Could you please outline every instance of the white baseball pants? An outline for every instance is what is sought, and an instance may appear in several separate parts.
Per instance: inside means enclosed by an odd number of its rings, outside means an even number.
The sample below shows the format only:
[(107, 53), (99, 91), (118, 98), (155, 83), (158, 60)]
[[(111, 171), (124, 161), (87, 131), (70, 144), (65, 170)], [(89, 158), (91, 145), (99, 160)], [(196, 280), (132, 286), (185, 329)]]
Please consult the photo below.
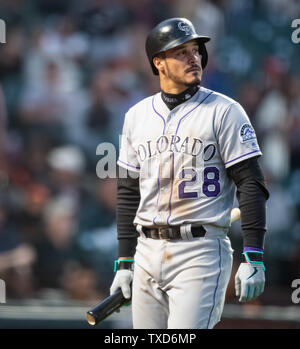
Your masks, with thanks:
[(156, 240), (139, 236), (135, 259), (135, 266), (133, 284), (132, 306), (133, 328), (138, 329), (211, 329), (220, 320), (224, 305), (226, 289), (230, 278), (232, 265), (232, 250), (230, 241), (228, 237), (216, 238), (209, 238), (203, 237), (190, 240), (178, 240), (174, 241)]

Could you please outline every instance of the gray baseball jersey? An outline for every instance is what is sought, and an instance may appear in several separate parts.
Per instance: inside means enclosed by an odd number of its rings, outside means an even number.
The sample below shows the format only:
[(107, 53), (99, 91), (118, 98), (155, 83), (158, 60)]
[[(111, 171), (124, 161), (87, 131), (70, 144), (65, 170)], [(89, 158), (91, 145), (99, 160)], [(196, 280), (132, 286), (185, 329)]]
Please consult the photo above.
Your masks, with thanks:
[(245, 112), (239, 103), (226, 96), (208, 89), (201, 87), (197, 93), (191, 98), (170, 111), (158, 93), (139, 102), (128, 111), (125, 118), (118, 165), (134, 172), (139, 172), (141, 200), (134, 223), (141, 226), (176, 225), (194, 223), (218, 227), (226, 230), (230, 225), (230, 212), (233, 205), (235, 190), (235, 185), (226, 175), (226, 168), (253, 156), (261, 155), (254, 130)]

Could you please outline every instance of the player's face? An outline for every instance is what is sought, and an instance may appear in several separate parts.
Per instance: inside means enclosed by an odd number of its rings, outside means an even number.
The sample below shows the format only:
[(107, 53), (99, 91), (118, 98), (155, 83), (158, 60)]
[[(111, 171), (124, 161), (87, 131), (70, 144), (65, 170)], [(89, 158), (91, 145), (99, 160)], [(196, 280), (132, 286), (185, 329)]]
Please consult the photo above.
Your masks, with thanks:
[(179, 93), (184, 90), (191, 85), (200, 84), (202, 76), (202, 72), (201, 59), (202, 57), (199, 53), (199, 49), (198, 45), (196, 41), (190, 41), (175, 48), (170, 50), (166, 51), (164, 57), (161, 59), (159, 68), (161, 78), (162, 88), (165, 92), (175, 93), (176, 88)]

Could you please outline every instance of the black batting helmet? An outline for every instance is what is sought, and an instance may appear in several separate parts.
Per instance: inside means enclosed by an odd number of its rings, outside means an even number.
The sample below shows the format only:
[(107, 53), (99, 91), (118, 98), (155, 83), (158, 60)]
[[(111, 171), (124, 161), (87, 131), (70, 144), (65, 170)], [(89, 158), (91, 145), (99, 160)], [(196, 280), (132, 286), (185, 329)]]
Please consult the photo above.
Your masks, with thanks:
[(188, 19), (184, 18), (170, 18), (160, 23), (151, 30), (147, 37), (146, 42), (146, 52), (154, 74), (158, 76), (158, 71), (153, 63), (153, 59), (156, 55), (165, 51), (176, 47), (189, 41), (193, 40), (197, 40), (199, 47), (199, 52), (202, 56), (202, 68), (204, 69), (207, 64), (208, 57), (207, 52), (205, 45), (210, 39), (209, 37), (205, 36), (201, 36), (197, 34), (193, 25)]

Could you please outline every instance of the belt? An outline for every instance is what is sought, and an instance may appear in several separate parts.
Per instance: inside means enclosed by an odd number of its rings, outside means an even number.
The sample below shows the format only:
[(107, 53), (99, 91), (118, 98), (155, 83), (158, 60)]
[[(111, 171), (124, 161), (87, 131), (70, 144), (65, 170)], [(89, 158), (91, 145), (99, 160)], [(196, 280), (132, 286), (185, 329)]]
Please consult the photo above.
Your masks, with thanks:
[[(157, 239), (174, 240), (181, 240), (182, 236), (180, 230), (180, 226), (174, 226), (172, 227), (168, 226), (166, 227), (152, 228), (142, 227), (143, 232), (147, 238)], [(193, 238), (200, 237), (204, 237), (206, 233), (206, 231), (203, 226), (192, 226), (191, 229), (191, 234)]]

